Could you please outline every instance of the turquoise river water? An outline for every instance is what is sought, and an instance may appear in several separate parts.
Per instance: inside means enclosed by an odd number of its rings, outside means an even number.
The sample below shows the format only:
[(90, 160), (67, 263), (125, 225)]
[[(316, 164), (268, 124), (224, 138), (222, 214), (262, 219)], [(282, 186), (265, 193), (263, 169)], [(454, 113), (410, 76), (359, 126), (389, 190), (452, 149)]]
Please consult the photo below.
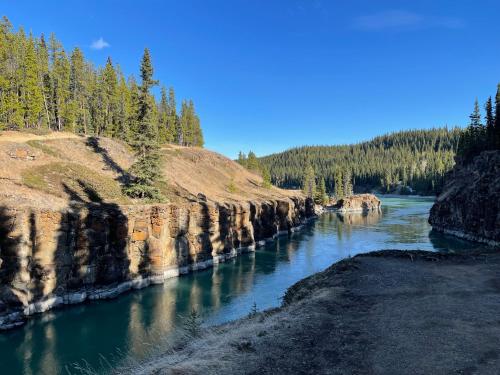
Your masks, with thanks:
[(341, 217), (334, 213), (326, 213), (317, 220), (289, 237), (283, 236), (252, 253), (246, 254), (211, 269), (168, 280), (165, 284), (151, 287), (123, 295), (114, 300), (93, 302), (47, 312), (32, 319), (24, 326), (16, 330), (0, 333), (0, 374), (80, 374), (74, 364), (94, 369), (96, 373), (105, 373), (110, 363), (118, 362), (122, 356), (141, 359), (179, 327), (193, 307), (201, 314), (204, 324), (209, 325), (220, 323), (247, 315), (255, 304), (259, 310), (278, 306), (286, 289), (298, 280), (324, 269), (340, 259), (357, 254), (382, 249), (416, 249), (438, 251), (467, 251), (480, 245), (432, 232), (427, 219), (433, 199), (420, 197), (394, 198), (383, 198), (382, 212), (365, 215), (351, 214)]

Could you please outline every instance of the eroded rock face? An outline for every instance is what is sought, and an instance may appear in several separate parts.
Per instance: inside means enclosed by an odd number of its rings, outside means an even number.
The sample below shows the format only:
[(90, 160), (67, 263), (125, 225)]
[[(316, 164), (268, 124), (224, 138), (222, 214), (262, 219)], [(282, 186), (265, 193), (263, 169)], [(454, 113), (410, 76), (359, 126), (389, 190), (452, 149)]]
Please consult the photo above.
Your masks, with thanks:
[(380, 210), (381, 202), (375, 195), (371, 194), (358, 194), (352, 196), (341, 199), (335, 204), (334, 208), (340, 212), (363, 212), (376, 211)]
[(276, 235), (281, 232), (289, 232), (313, 215), (311, 208), (312, 203), (300, 198), (236, 204), (219, 204), (202, 200), (181, 206), (169, 205), (120, 206), (112, 204), (72, 204), (65, 212), (55, 211), (0, 207), (0, 328), (10, 328), (22, 323), (24, 317), (63, 304), (80, 303), (87, 299), (110, 298), (132, 288), (140, 288), (192, 270), (202, 269), (235, 256), (242, 251), (253, 250), (257, 242)]
[(438, 197), (430, 212), (429, 222), (436, 230), (471, 240), (487, 243), (496, 246), (500, 246), (500, 151), (486, 151), (477, 156), (471, 163), (465, 166), (456, 166), (449, 174), (442, 192)]

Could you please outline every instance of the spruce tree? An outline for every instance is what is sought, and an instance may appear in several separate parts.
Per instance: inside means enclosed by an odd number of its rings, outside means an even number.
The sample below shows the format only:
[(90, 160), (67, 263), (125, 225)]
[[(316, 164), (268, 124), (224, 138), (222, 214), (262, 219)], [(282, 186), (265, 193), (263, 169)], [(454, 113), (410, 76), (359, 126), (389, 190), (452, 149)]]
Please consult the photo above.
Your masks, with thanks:
[(241, 151), (239, 151), (237, 162), (244, 167), (247, 168), (247, 158), (245, 154)]
[(315, 200), (317, 204), (323, 205), (327, 204), (328, 200), (328, 198), (326, 190), (326, 186), (325, 181), (323, 177), (320, 177), (316, 194)]
[(131, 144), (136, 152), (136, 161), (129, 170), (132, 178), (125, 191), (128, 195), (138, 198), (147, 198), (155, 200), (162, 198), (156, 183), (162, 178), (161, 171), (159, 148), (156, 131), (153, 122), (153, 109), (154, 101), (150, 94), (150, 90), (157, 83), (153, 78), (153, 67), (151, 61), (149, 50), (145, 49), (141, 64), (141, 77), (142, 81), (139, 89), (137, 125), (137, 130), (134, 134)]
[(493, 110), (492, 99), (490, 95), (485, 105), (485, 109), (486, 115), (485, 114), (486, 126), (486, 145), (488, 149), (491, 149), (495, 147), (494, 132), (495, 123), (495, 119), (493, 114)]
[(41, 123), (43, 104), (43, 98), (42, 91), (39, 79), (37, 59), (34, 40), (31, 34), (26, 49), (24, 64), (24, 79), (23, 86), (24, 88), (23, 103), (25, 118), (25, 123), (26, 127), (39, 127)]
[(494, 132), (494, 138), (496, 149), (500, 149), (500, 84), (498, 84), (497, 89), (497, 91), (495, 99), (495, 122), (494, 129), (493, 134)]
[(175, 92), (173, 87), (170, 86), (168, 96), (168, 105), (169, 111), (167, 119), (167, 131), (169, 142), (173, 143), (175, 142), (179, 143), (180, 136), (179, 131), (180, 130), (179, 121), (177, 114)]
[(260, 166), (259, 161), (256, 156), (256, 155), (253, 151), (249, 151), (246, 164), (247, 165), (247, 169), (255, 171), (259, 170)]
[(351, 196), (353, 193), (353, 189), (351, 173), (350, 171), (344, 171), (343, 176), (343, 191), (345, 196)]
[(305, 195), (310, 198), (314, 199), (316, 195), (316, 189), (315, 172), (313, 166), (309, 163), (306, 168), (304, 172), (302, 187), (302, 189)]
[(262, 179), (263, 179), (262, 183), (262, 187), (269, 189), (272, 185), (271, 180), (271, 176), (268, 168), (267, 167), (263, 167), (262, 170)]
[(342, 170), (338, 169), (335, 171), (334, 180), (335, 198), (338, 200), (344, 198), (343, 179)]
[(161, 97), (158, 110), (159, 114), (159, 127), (158, 131), (159, 137), (159, 141), (162, 143), (171, 142), (171, 140), (168, 131), (168, 118), (170, 110), (168, 100), (166, 88), (162, 85), (161, 92)]

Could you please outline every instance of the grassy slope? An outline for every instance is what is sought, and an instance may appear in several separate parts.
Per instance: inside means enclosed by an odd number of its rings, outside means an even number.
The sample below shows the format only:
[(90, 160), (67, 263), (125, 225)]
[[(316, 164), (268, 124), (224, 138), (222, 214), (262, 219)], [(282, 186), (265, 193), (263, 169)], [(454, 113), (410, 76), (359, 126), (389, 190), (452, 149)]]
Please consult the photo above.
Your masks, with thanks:
[[(37, 135), (14, 132), (2, 132), (0, 136), (0, 203), (22, 204), (53, 207), (66, 205), (68, 200), (76, 196), (84, 201), (100, 199), (106, 201), (124, 204), (133, 202), (121, 193), (121, 182), (134, 160), (133, 151), (125, 143), (105, 138), (101, 138), (97, 140), (66, 133), (52, 133), (45, 135)], [(261, 187), (261, 177), (251, 173), (226, 157), (204, 149), (166, 145), (161, 149), (164, 160), (164, 181), (158, 184), (168, 201), (180, 203), (195, 199), (200, 192), (213, 201), (241, 201), (261, 199), (277, 199), (300, 194), (275, 188), (265, 189)]]

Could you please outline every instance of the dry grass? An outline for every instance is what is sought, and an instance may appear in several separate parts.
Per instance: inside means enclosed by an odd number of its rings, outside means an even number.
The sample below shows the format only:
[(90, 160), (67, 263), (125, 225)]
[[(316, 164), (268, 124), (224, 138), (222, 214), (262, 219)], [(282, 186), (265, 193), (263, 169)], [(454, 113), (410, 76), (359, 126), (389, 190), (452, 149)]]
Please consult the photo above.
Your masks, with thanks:
[(55, 162), (26, 169), (22, 173), (22, 180), (23, 184), (31, 188), (62, 197), (78, 197), (83, 201), (96, 201), (100, 200), (124, 203), (128, 202), (127, 198), (122, 194), (121, 188), (118, 182), (111, 178), (96, 174), (95, 172), (81, 165), (74, 163)]
[(26, 142), (30, 147), (36, 148), (40, 150), (46, 154), (57, 158), (61, 158), (62, 157), (61, 153), (49, 146), (47, 144), (40, 140), (30, 140)]
[[(9, 186), (0, 187), (0, 202), (22, 202), (28, 205), (30, 200), (36, 205), (53, 205), (56, 198), (68, 199), (62, 183), (81, 194), (82, 190), (78, 184), (79, 180), (97, 191), (106, 200), (112, 200), (118, 203), (128, 202), (121, 193), (120, 182), (134, 161), (133, 151), (124, 143), (108, 138), (100, 138), (96, 140), (67, 133), (52, 133), (44, 135), (7, 131), (0, 133), (0, 179), (8, 182)], [(202, 194), (209, 200), (219, 202), (234, 202), (283, 199), (302, 194), (297, 191), (287, 191), (272, 187), (268, 189), (262, 187), (262, 178), (222, 155), (200, 148), (167, 145), (162, 147), (161, 152), (164, 159), (163, 168), (164, 180), (157, 185), (167, 201), (179, 204), (197, 200), (197, 195)], [(27, 149), (31, 155), (36, 155), (28, 160), (20, 158), (11, 158), (17, 149)], [(25, 189), (12, 189), (15, 184), (22, 185)], [(28, 193), (26, 187), (32, 188)]]

